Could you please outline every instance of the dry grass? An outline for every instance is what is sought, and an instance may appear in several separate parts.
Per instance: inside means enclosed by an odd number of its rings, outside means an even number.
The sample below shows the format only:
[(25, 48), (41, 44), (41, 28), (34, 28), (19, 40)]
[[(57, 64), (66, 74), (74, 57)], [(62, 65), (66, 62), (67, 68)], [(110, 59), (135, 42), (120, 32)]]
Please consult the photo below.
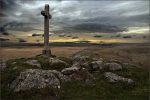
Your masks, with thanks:
[[(17, 48), (13, 48), (7, 47), (9, 48), (1, 48), (0, 50), (2, 59), (6, 59), (6, 60), (10, 59), (23, 58), (27, 58), (35, 56), (42, 53), (42, 49), (44, 48), (40, 47), (27, 47)], [(68, 57), (73, 54), (77, 52), (86, 48), (87, 47), (51, 47), (52, 54), (57, 55), (55, 56)]]
[[(71, 47), (59, 46), (55, 46), (51, 47), (52, 54), (53, 54), (60, 57), (68, 57), (74, 54), (78, 53), (83, 55), (87, 55), (95, 58), (99, 58), (101, 57), (107, 59), (113, 59), (122, 60), (120, 61), (131, 63), (143, 68), (149, 68), (149, 49), (150, 51), (149, 46), (143, 45), (125, 45), (127, 46), (122, 46), (104, 47), (97, 46), (83, 47)], [(23, 58), (27, 58), (32, 57), (36, 55), (41, 54), (41, 52), (43, 48), (41, 47), (24, 47), (20, 48), (1, 48), (1, 55), (3, 59)]]
[(107, 60), (108, 59), (114, 59), (129, 63), (134, 64), (137, 66), (144, 68), (149, 68), (149, 55), (150, 57), (149, 51), (149, 49), (150, 51), (149, 46), (136, 45), (132, 46), (134, 45), (129, 45), (127, 46), (122, 46), (106, 47), (102, 47), (94, 46), (96, 47), (91, 47), (85, 50), (80, 52), (80, 54), (85, 55), (86, 55), (96, 58), (103, 58)]

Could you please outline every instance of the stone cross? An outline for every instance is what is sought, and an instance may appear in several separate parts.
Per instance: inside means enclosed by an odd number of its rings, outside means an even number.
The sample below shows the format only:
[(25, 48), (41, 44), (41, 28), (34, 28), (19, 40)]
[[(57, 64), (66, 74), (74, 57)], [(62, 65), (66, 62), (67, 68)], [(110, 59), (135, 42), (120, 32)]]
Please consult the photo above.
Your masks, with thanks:
[(43, 11), (41, 11), (41, 13), (44, 17), (44, 47), (43, 54), (47, 56), (51, 56), (51, 50), (49, 48), (49, 19), (51, 19), (51, 15), (49, 13), (49, 6), (47, 3), (45, 6), (45, 10)]

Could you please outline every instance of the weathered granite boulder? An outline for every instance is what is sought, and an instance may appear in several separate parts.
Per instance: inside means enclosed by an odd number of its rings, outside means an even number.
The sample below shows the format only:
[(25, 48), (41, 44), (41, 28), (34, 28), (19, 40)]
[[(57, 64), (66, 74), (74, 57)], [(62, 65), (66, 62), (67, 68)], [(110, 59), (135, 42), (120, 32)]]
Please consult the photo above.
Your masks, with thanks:
[(102, 70), (103, 68), (103, 61), (99, 60), (100, 61), (95, 61), (91, 62), (91, 70), (95, 70), (94, 71), (98, 70)]
[(81, 69), (69, 75), (69, 77), (73, 80), (83, 81), (87, 84), (92, 84), (93, 83), (95, 79), (92, 74), (89, 73), (87, 69), (83, 68), (81, 68)]
[(71, 81), (71, 78), (65, 75), (58, 71), (54, 70), (48, 70), (52, 73), (59, 79), (60, 83), (65, 83), (63, 82)]
[(79, 65), (81, 65), (80, 69), (81, 68), (86, 68), (86, 69), (90, 68), (90, 64), (87, 62)]
[(77, 67), (81, 69), (82, 67), (87, 68), (89, 68), (89, 64), (88, 61), (89, 57), (87, 56), (83, 56), (77, 55), (72, 58), (73, 63), (72, 67)]
[(72, 68), (76, 67), (80, 69), (81, 68), (81, 64), (77, 62), (73, 63), (71, 67), (74, 67)]
[(61, 72), (65, 75), (70, 75), (78, 71), (79, 71), (80, 68), (78, 67), (70, 67), (68, 68), (64, 68)]
[(4, 71), (7, 66), (6, 65), (6, 61), (1, 59), (0, 60), (0, 71)]
[(107, 62), (114, 63), (122, 64), (123, 62), (119, 60), (115, 59), (111, 59)]
[(94, 62), (95, 61), (103, 61), (103, 58), (92, 58)]
[(123, 77), (118, 75), (111, 72), (105, 72), (104, 75), (107, 80), (112, 83), (119, 82), (125, 82), (129, 84), (135, 83), (134, 82), (132, 79), (126, 78)]
[(82, 63), (86, 63), (89, 58), (89, 56), (83, 56), (77, 55), (72, 58), (73, 63), (77, 63), (75, 62)]
[(55, 88), (58, 87), (56, 88), (60, 87), (60, 85), (61, 83), (59, 82), (64, 82), (69, 80), (69, 78), (68, 77), (64, 75), (57, 71), (53, 70), (49, 70), (33, 69), (28, 69), (23, 72), (21, 72), (19, 76), (10, 84), (10, 88), (13, 89), (14, 89), (15, 93), (16, 92), (23, 90), (28, 90), (32, 88), (38, 88), (51, 87)]
[(105, 63), (104, 65), (104, 69), (107, 69), (113, 71), (117, 70), (121, 70), (122, 68), (122, 66), (120, 64), (112, 62), (113, 63)]
[(49, 63), (51, 66), (60, 65), (64, 66), (68, 66), (69, 64), (64, 61), (61, 60), (57, 58), (49, 58)]
[(93, 75), (89, 73), (87, 69), (85, 68), (74, 67), (76, 66), (72, 67), (66, 68), (61, 71), (63, 74), (67, 76), (72, 80), (84, 81), (85, 83), (89, 84), (93, 83), (94, 79)]
[(41, 64), (36, 60), (28, 60), (24, 63), (34, 66), (38, 66), (36, 67), (41, 68)]

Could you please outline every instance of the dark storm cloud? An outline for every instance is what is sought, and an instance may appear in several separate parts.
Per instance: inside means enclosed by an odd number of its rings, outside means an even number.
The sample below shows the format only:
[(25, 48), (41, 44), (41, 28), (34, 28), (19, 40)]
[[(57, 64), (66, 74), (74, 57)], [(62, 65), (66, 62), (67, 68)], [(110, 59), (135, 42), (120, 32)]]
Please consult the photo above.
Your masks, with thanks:
[(21, 7), (16, 1), (17, 0), (0, 0), (0, 9), (1, 7), (0, 12), (1, 12), (6, 15), (11, 15), (12, 14), (13, 16), (14, 10), (15, 10)]
[(33, 28), (35, 27), (33, 27), (31, 26), (37, 23), (23, 23), (12, 21), (14, 22), (11, 22), (7, 23), (0, 27), (0, 33), (2, 34), (6, 32), (8, 31), (6, 30), (10, 30), (21, 31), (28, 32), (33, 30), (37, 30)]
[(83, 22), (85, 23), (82, 23), (74, 25), (67, 26), (67, 25), (60, 30), (54, 30), (50, 32), (59, 33), (63, 33), (61, 32), (66, 33), (75, 33), (73, 32), (82, 33), (91, 33), (95, 32), (108, 33), (114, 33), (127, 31), (127, 28), (120, 27), (116, 26), (108, 25), (110, 24), (104, 24), (92, 23), (86, 22), (88, 23)]
[[(124, 1), (117, 0), (101, 1), (103, 0), (89, 1), (85, 0), (81, 1), (80, 0), (74, 1), (69, 1), (59, 0), (55, 1), (51, 0), (52, 1), (44, 0), (0, 0), (1, 4), (1, 11), (0, 16), (1, 18), (3, 15), (3, 19), (0, 19), (0, 26), (3, 27), (7, 22), (7, 24), (13, 22), (21, 23), (23, 24), (19, 24), (13, 25), (13, 29), (11, 26), (11, 29), (15, 30), (19, 30), (19, 27), (23, 27), (26, 30), (24, 31), (37, 29), (34, 25), (30, 26), (30, 24), (29, 24), (28, 29), (25, 27), (27, 23), (32, 23), (38, 25), (43, 25), (43, 17), (40, 13), (43, 8), (44, 10), (44, 4), (50, 4), (50, 13), (51, 13), (53, 17), (50, 22), (51, 33), (52, 32), (67, 32), (65, 33), (74, 32), (103, 32), (110, 33), (121, 32), (127, 30), (128, 27), (139, 27), (148, 26), (149, 18), (149, 6), (148, 1), (134, 1), (136, 0), (130, 1), (132, 0)], [(7, 27), (9, 26), (8, 24)]]
[(83, 31), (86, 32), (98, 32), (109, 33), (113, 33), (126, 31), (126, 29), (121, 27), (120, 29), (119, 27), (106, 24), (107, 25), (103, 24), (91, 23), (81, 23), (83, 24), (78, 24), (73, 27), (73, 29), (78, 30), (81, 32)]
[(7, 17), (7, 15), (1, 12), (0, 13), (0, 17)]
[(0, 0), (1, 11), (2, 10), (6, 9), (4, 10), (10, 9), (8, 10), (15, 8), (16, 6), (20, 6), (14, 1), (16, 0)]

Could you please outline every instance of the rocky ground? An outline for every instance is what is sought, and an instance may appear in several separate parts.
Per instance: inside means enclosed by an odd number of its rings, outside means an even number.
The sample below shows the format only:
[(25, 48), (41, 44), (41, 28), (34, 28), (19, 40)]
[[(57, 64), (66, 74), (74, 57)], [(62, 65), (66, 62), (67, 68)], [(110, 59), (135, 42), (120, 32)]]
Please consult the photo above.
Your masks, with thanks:
[(5, 61), (1, 61), (1, 99), (4, 100), (135, 100), (149, 100), (149, 94), (148, 90), (149, 84), (148, 82), (149, 78), (149, 74), (148, 70), (143, 69), (136, 66), (131, 63), (125, 62), (120, 60), (112, 59), (108, 59), (97, 57), (86, 56), (82, 54), (82, 56), (78, 53), (67, 58), (65, 57), (46, 57), (42, 55), (39, 55), (35, 57), (29, 58), (24, 58), (16, 59)]

